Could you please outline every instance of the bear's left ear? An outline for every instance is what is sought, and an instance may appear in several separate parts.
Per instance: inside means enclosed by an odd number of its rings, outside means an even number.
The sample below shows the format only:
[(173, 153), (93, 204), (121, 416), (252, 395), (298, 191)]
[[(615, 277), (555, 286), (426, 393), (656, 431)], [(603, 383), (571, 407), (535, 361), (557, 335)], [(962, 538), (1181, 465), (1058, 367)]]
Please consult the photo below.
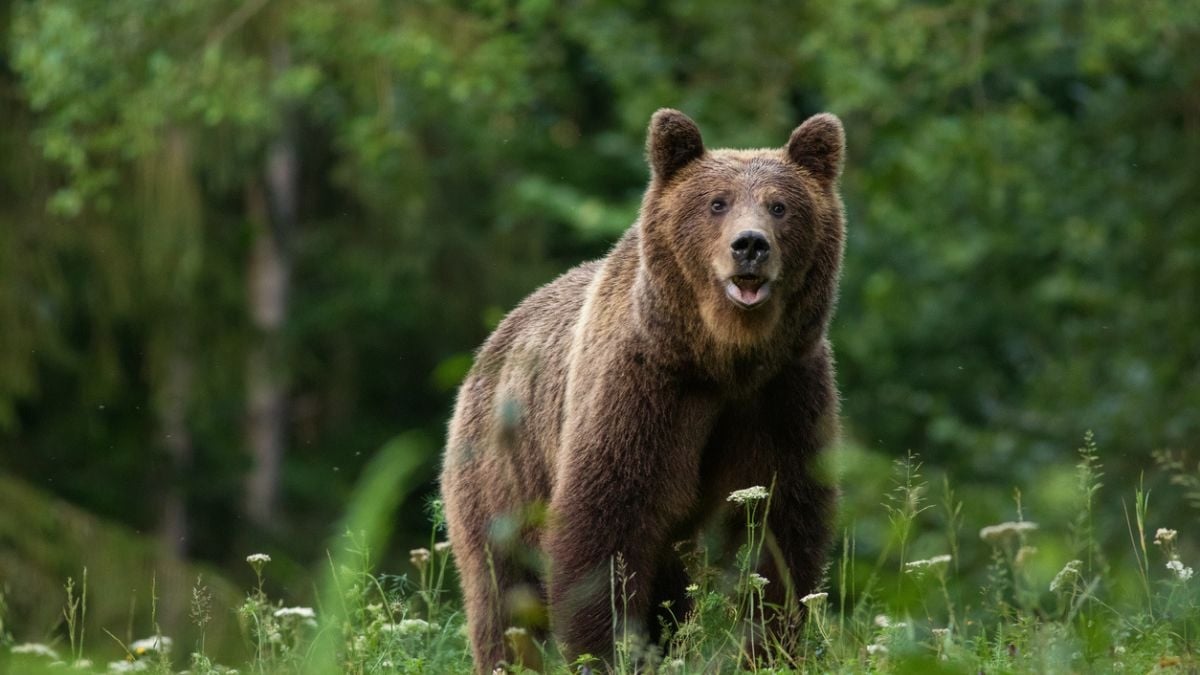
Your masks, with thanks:
[(793, 131), (786, 146), (786, 152), (791, 160), (806, 169), (818, 178), (829, 182), (836, 181), (842, 170), (845, 140), (843, 126), (838, 117), (829, 113), (821, 113), (811, 117)]
[(703, 155), (704, 149), (702, 138), (698, 126), (680, 111), (664, 108), (655, 112), (649, 125), (646, 149), (648, 160), (655, 176), (663, 181), (668, 179), (689, 163)]

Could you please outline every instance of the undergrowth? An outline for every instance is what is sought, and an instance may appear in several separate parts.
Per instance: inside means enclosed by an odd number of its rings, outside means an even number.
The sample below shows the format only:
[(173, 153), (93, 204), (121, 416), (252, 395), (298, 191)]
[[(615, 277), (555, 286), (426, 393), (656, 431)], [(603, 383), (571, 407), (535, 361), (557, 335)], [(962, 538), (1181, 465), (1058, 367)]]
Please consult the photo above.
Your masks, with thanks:
[[(918, 457), (911, 454), (894, 463), (892, 489), (884, 495), (882, 522), (887, 524), (876, 560), (863, 560), (854, 524), (845, 527), (824, 588), (797, 599), (784, 612), (807, 617), (789, 637), (765, 628), (767, 585), (781, 582), (759, 575), (752, 564), (764, 554), (770, 489), (753, 485), (730, 495), (730, 508), (743, 510), (747, 532), (732, 569), (718, 569), (698, 544), (680, 552), (690, 571), (689, 607), (665, 606), (669, 620), (657, 645), (615, 619), (613, 670), (620, 673), (963, 672), (998, 673), (1195, 671), (1200, 612), (1193, 570), (1183, 555), (1184, 536), (1158, 517), (1140, 480), (1123, 512), (1134, 573), (1117, 574), (1098, 541), (1097, 500), (1104, 476), (1096, 446), (1089, 433), (1075, 468), (1074, 515), (1063, 523), (1039, 523), (1027, 517), (1020, 491), (1013, 491), (1012, 521), (978, 527), (964, 522), (963, 501), (946, 479), (934, 503)], [(428, 546), (412, 550), (403, 575), (379, 573), (366, 536), (346, 533), (339, 554), (330, 556), (316, 607), (291, 607), (263, 590), (271, 572), (270, 556), (255, 553), (246, 558), (258, 580), (238, 608), (216, 608), (202, 578), (195, 580), (189, 616), (200, 637), (194, 644), (178, 645), (155, 625), (155, 635), (127, 643), (108, 633), (121, 658), (92, 662), (85, 653), (83, 629), (89, 592), (86, 573), (64, 585), (63, 638), (54, 644), (14, 643), (0, 592), (0, 672), (123, 672), (220, 674), (229, 673), (466, 673), (472, 670), (462, 607), (450, 589), (451, 551), (440, 539), (444, 524), (436, 507)], [(206, 651), (205, 630), (215, 612), (235, 612), (246, 646), (244, 661), (232, 668), (215, 662)], [(505, 637), (519, 654), (537, 652), (547, 672), (602, 671), (603, 663), (591, 656), (565, 664), (552, 644), (538, 642), (521, 628), (511, 628)], [(615, 617), (628, 602), (629, 574), (619, 556), (610, 562), (610, 592)], [(915, 530), (931, 531), (941, 551), (919, 558), (913, 555)], [(1159, 458), (1167, 469), (1184, 469), (1178, 458)], [(966, 559), (978, 561), (985, 572), (967, 569)], [(1175, 482), (1194, 489), (1185, 477)], [(508, 672), (525, 672), (517, 663)]]

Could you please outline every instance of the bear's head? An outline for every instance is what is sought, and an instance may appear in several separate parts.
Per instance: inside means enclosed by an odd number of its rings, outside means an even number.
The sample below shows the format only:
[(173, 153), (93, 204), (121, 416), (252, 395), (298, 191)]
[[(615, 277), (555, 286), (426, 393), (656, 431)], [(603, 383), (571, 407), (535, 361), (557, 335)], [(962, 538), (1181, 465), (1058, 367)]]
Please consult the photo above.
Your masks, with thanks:
[(783, 331), (819, 336), (823, 332), (835, 299), (843, 242), (843, 207), (837, 189), (843, 160), (844, 134), (839, 118), (830, 114), (815, 115), (796, 128), (783, 148), (750, 150), (707, 150), (695, 123), (679, 111), (664, 108), (653, 115), (648, 132), (647, 153), (652, 175), (640, 217), (642, 270), (664, 302), (691, 307), (691, 323), (699, 323), (717, 346), (753, 348)]

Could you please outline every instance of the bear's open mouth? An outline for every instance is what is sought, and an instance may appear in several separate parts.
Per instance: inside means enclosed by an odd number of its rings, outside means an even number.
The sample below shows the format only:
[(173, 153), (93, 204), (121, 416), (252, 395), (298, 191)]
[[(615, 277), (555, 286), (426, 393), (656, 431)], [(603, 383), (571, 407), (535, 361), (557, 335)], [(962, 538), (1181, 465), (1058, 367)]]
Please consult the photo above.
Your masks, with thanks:
[(725, 290), (728, 297), (738, 306), (743, 309), (752, 309), (764, 302), (770, 296), (770, 283), (768, 279), (755, 275), (736, 275), (731, 277), (726, 281)]

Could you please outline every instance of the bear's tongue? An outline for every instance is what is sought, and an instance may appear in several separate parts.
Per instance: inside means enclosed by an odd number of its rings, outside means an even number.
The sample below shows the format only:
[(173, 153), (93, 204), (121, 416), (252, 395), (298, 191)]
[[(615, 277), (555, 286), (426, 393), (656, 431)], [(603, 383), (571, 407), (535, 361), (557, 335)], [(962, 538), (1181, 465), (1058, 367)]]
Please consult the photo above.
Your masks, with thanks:
[(748, 305), (752, 305), (761, 300), (764, 293), (764, 280), (758, 277), (745, 277), (739, 276), (732, 278), (733, 290), (736, 294), (738, 299)]

